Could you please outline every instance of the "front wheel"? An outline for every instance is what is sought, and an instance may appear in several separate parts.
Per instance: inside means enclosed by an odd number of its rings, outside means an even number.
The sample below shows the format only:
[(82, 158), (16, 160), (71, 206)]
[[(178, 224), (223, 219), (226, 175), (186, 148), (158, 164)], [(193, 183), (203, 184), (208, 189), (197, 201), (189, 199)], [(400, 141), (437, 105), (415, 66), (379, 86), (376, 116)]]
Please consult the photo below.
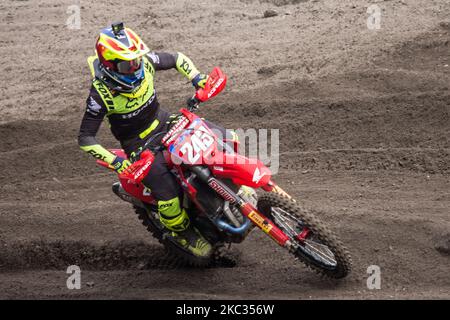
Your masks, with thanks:
[(297, 203), (287, 197), (272, 193), (267, 193), (260, 196), (258, 203), (258, 209), (278, 226), (290, 239), (295, 245), (291, 253), (313, 270), (328, 277), (338, 279), (346, 277), (350, 273), (351, 267), (351, 258), (349, 252), (338, 239), (316, 216), (300, 207)]

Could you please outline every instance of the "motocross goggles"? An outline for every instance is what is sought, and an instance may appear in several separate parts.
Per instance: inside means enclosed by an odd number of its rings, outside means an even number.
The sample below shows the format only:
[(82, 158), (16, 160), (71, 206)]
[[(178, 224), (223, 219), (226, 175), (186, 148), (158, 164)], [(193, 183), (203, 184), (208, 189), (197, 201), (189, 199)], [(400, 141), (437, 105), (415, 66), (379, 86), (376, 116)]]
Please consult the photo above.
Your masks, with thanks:
[(101, 66), (101, 69), (105, 77), (104, 80), (110, 88), (119, 92), (124, 93), (130, 93), (134, 91), (139, 88), (145, 77), (144, 63), (143, 63), (142, 57), (140, 58), (129, 61), (122, 60), (118, 61), (114, 61), (114, 69)]
[(140, 70), (143, 64), (143, 60), (141, 56), (139, 58), (132, 60), (128, 61), (124, 60), (120, 60), (115, 62), (116, 68), (115, 72), (116, 71), (121, 74), (127, 74), (125, 75), (133, 74)]

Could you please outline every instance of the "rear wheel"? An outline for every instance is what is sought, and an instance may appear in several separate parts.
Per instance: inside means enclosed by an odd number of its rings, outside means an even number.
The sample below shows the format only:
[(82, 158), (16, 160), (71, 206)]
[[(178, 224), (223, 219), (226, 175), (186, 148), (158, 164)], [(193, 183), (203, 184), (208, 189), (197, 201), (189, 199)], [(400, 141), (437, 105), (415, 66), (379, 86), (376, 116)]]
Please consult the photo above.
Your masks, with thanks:
[(160, 223), (158, 214), (150, 208), (143, 208), (134, 206), (135, 211), (142, 223), (153, 236), (165, 247), (167, 254), (164, 258), (164, 266), (171, 267), (203, 267), (218, 266), (231, 267), (235, 265), (235, 263), (228, 253), (227, 249), (222, 244), (218, 243), (214, 244), (211, 255), (207, 257), (200, 257), (196, 256), (182, 246), (171, 236), (169, 231)]
[(277, 194), (269, 193), (259, 196), (258, 209), (278, 226), (289, 237), (292, 242), (296, 244), (296, 248), (292, 253), (305, 264), (317, 272), (331, 278), (337, 279), (346, 277), (349, 273), (351, 269), (351, 257), (347, 250), (334, 234), (314, 215), (300, 207), (297, 203), (286, 197)]

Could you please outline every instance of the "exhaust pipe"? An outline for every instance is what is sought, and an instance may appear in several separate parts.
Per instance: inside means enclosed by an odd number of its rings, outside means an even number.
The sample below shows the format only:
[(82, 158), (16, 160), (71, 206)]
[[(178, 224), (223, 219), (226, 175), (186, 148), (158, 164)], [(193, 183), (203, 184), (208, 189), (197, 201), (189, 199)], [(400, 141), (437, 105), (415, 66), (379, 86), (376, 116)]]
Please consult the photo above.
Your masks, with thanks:
[(249, 219), (246, 218), (245, 222), (239, 227), (234, 227), (224, 221), (219, 219), (219, 220), (216, 221), (217, 225), (223, 230), (227, 231), (234, 234), (244, 234), (249, 228), (252, 225)]

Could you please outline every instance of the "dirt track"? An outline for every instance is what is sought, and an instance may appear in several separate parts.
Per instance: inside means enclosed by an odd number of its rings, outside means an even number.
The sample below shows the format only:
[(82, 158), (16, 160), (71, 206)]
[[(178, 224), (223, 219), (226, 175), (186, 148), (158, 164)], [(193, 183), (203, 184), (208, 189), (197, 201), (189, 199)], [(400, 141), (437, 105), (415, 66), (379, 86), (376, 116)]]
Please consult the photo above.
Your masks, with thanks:
[[(225, 7), (221, 1), (174, 1), (151, 3), (140, 2), (125, 8), (123, 1), (115, 1), (115, 11), (111, 11), (110, 1), (81, 2), (81, 30), (69, 30), (65, 25), (69, 1), (15, 0), (0, 3), (0, 51), (3, 58), (0, 73), (8, 76), (7, 86), (1, 86), (0, 159), (2, 163), (0, 197), (0, 298), (300, 298), (450, 298), (450, 129), (450, 3), (445, 0), (377, 1), (382, 10), (382, 30), (368, 30), (366, 25), (368, 1), (285, 1), (231, 0)], [(163, 267), (163, 250), (146, 232), (128, 206), (113, 195), (110, 188), (114, 175), (96, 167), (93, 161), (78, 149), (76, 137), (89, 85), (89, 73), (85, 60), (92, 52), (97, 31), (103, 26), (122, 19), (141, 35), (154, 50), (181, 51), (191, 56), (199, 68), (206, 71), (219, 64), (231, 78), (226, 91), (202, 109), (202, 116), (231, 128), (280, 128), (281, 169), (276, 181), (305, 205), (321, 210), (321, 216), (348, 246), (355, 261), (352, 276), (337, 285), (320, 279), (256, 231), (237, 250), (241, 253), (238, 267), (201, 270), (168, 270)], [(193, 91), (176, 72), (158, 74), (156, 83), (162, 105), (174, 112)], [(66, 288), (66, 267), (77, 263), (82, 269), (83, 289), (71, 291)], [(371, 265), (380, 265), (382, 273), (382, 290), (369, 291), (366, 287), (366, 268)], [(116, 146), (105, 125), (100, 135), (101, 142), (110, 147)], [(275, 17), (262, 19), (265, 9), (275, 9), (279, 14)]]

